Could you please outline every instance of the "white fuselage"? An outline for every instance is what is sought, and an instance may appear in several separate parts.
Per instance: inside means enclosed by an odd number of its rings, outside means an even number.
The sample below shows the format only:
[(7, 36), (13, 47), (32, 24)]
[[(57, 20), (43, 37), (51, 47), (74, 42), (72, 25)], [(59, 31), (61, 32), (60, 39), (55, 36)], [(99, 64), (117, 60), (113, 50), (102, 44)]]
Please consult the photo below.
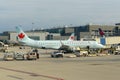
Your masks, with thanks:
[(62, 45), (62, 44), (66, 45), (70, 47), (74, 47), (87, 48), (89, 45), (89, 48), (103, 48), (103, 45), (100, 44), (95, 41), (71, 41), (65, 40), (61, 41), (57, 40), (51, 40), (39, 41), (33, 40), (32, 39), (22, 42), (23, 43), (26, 45), (33, 47), (42, 48), (55, 49), (59, 49)]

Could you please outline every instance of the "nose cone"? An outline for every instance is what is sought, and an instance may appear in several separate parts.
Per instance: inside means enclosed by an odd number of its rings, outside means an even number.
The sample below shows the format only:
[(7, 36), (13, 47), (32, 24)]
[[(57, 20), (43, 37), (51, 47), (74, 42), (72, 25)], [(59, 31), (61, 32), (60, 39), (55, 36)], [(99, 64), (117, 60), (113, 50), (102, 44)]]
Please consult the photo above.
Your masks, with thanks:
[(99, 48), (105, 48), (105, 46), (101, 44), (99, 44)]

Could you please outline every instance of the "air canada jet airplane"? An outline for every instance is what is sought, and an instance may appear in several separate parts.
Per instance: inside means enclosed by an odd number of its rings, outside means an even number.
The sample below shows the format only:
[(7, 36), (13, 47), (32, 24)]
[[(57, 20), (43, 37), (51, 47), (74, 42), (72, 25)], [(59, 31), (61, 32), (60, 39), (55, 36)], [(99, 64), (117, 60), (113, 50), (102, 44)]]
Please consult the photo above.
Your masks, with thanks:
[(16, 30), (18, 34), (17, 38), (18, 36), (18, 41), (23, 44), (28, 46), (36, 48), (51, 49), (63, 50), (72, 49), (76, 47), (85, 48), (89, 48), (87, 47), (91, 48), (95, 48), (93, 49), (98, 48), (103, 48), (104, 46), (103, 45), (98, 43), (95, 41), (79, 41), (73, 40), (74, 38), (74, 36), (71, 37), (67, 40), (35, 40), (31, 39), (25, 34), (21, 28), (22, 27), (16, 27)]

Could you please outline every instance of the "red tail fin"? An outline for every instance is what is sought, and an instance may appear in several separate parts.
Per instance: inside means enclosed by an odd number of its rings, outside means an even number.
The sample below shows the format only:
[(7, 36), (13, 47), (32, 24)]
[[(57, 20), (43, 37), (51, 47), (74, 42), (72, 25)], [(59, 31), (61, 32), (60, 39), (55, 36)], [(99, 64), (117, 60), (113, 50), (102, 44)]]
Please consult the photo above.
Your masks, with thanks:
[(103, 36), (105, 35), (101, 28), (98, 29), (99, 31), (100, 36), (104, 37)]

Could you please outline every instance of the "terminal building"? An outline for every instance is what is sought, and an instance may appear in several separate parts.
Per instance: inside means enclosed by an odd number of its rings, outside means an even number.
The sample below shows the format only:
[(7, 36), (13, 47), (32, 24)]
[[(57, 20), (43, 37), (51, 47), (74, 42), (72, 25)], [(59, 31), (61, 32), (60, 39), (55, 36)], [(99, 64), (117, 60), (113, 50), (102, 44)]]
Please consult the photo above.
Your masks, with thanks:
[(111, 26), (107, 25), (95, 25), (90, 24), (86, 25), (80, 26), (64, 27), (60, 27), (56, 28), (46, 29), (44, 30), (50, 33), (60, 33), (62, 37), (63, 36), (68, 36), (72, 33), (75, 33), (76, 39), (79, 40), (82, 38), (88, 37), (91, 38), (100, 37), (98, 30), (100, 27), (104, 32), (106, 37), (113, 36), (120, 36), (120, 26), (118, 25)]

